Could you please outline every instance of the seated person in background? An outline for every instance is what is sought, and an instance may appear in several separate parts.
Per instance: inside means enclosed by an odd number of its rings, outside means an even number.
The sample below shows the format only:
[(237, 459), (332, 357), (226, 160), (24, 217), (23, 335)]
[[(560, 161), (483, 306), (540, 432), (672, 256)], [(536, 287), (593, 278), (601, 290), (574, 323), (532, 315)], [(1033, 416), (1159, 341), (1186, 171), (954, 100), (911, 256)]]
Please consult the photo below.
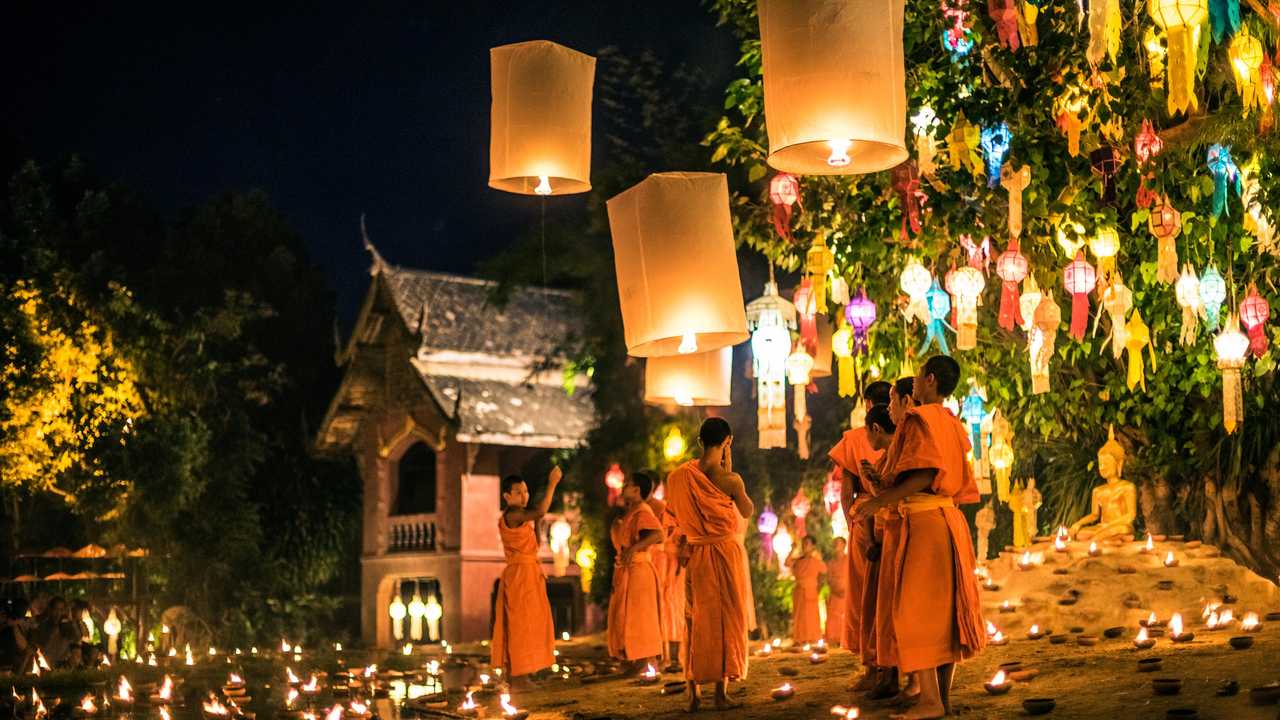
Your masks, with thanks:
[(17, 598), (0, 605), (0, 671), (9, 671), (17, 674), (25, 670), (32, 653), (32, 648), (27, 638), (29, 633), (27, 614), (28, 604), (25, 599)]
[(80, 649), (82, 666), (90, 668), (95, 667), (100, 663), (104, 648), (94, 643), (94, 630), (101, 627), (91, 605), (85, 599), (77, 599), (72, 602), (71, 607), (70, 617), (80, 635), (79, 645)]
[(36, 647), (40, 648), (49, 664), (54, 667), (77, 667), (80, 662), (80, 644), (81, 634), (70, 617), (68, 605), (63, 597), (52, 597), (39, 617), (31, 639)]

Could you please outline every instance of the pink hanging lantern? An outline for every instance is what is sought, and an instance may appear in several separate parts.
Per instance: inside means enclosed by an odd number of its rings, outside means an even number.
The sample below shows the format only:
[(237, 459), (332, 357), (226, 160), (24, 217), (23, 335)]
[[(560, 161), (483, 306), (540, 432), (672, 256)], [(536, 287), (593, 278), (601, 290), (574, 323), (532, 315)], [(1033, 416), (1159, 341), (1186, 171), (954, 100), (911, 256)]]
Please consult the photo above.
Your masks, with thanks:
[(1240, 305), (1240, 320), (1246, 327), (1250, 343), (1249, 349), (1254, 356), (1260, 358), (1266, 351), (1268, 347), (1268, 341), (1265, 330), (1265, 325), (1269, 317), (1270, 312), (1268, 302), (1258, 294), (1256, 284), (1251, 284), (1247, 295)]
[(869, 328), (877, 320), (877, 311), (875, 303), (868, 298), (864, 287), (860, 287), (857, 295), (851, 299), (845, 308), (845, 317), (853, 333), (853, 348), (854, 354), (861, 354), (868, 351)]
[(1071, 336), (1081, 342), (1084, 337), (1090, 311), (1088, 294), (1093, 291), (1096, 284), (1096, 270), (1086, 260), (1082, 250), (1078, 250), (1074, 261), (1064, 269), (1064, 287), (1072, 296)]
[(781, 237), (790, 242), (794, 242), (790, 227), (793, 211), (793, 206), (798, 206), (802, 211), (803, 207), (799, 202), (800, 190), (798, 178), (790, 173), (779, 173), (770, 180), (770, 197), (773, 207), (772, 218), (775, 229)]
[(833, 515), (840, 511), (842, 486), (841, 471), (839, 467), (833, 467), (823, 488), (823, 497), (825, 509), (829, 515)]
[(1029, 270), (1027, 257), (1020, 253), (1018, 240), (1015, 236), (1011, 240), (1007, 250), (999, 256), (996, 262), (996, 272), (1002, 281), (1002, 288), (998, 320), (1000, 327), (1012, 331), (1016, 325), (1021, 327), (1024, 323), (1019, 301), (1019, 283), (1026, 278)]
[(761, 537), (761, 545), (765, 557), (766, 563), (771, 561), (773, 552), (772, 547), (773, 534), (777, 531), (779, 522), (777, 516), (769, 505), (766, 505), (763, 511), (758, 515), (757, 522), (757, 529)]
[(818, 341), (817, 324), (817, 299), (810, 277), (805, 277), (797, 288), (793, 296), (793, 300), (797, 311), (800, 337), (805, 349), (811, 357), (816, 355)]
[(625, 475), (619, 464), (613, 463), (604, 476), (604, 480), (608, 493), (608, 504), (613, 505), (619, 496), (622, 488), (625, 483)]
[(791, 502), (791, 510), (796, 519), (796, 532), (797, 538), (803, 538), (806, 534), (806, 524), (805, 520), (811, 508), (811, 502), (804, 492), (803, 488), (799, 488), (796, 493)]

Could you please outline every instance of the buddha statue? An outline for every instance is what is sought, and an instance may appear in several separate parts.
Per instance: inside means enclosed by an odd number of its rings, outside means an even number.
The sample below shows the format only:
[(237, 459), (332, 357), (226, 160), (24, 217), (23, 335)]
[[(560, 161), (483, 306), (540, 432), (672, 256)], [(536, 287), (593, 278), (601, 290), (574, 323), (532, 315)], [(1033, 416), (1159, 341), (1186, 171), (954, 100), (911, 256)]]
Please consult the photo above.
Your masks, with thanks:
[(1135, 486), (1122, 478), (1126, 450), (1114, 438), (1114, 428), (1110, 427), (1108, 440), (1098, 452), (1098, 473), (1106, 482), (1093, 490), (1089, 514), (1081, 518), (1071, 526), (1070, 531), (1073, 536), (1082, 540), (1104, 540), (1133, 534), (1137, 511)]

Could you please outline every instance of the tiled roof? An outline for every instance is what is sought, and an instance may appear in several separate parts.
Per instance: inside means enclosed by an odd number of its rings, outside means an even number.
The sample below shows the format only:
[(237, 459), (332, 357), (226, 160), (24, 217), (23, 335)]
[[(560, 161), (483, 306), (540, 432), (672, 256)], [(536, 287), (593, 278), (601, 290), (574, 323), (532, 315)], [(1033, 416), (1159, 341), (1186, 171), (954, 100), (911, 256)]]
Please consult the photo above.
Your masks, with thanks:
[(465, 442), (481, 442), (529, 447), (570, 448), (581, 444), (594, 422), (594, 409), (589, 388), (579, 388), (571, 396), (561, 387), (547, 384), (515, 383), (424, 374), (422, 378), (439, 403), (458, 423), (458, 438)]

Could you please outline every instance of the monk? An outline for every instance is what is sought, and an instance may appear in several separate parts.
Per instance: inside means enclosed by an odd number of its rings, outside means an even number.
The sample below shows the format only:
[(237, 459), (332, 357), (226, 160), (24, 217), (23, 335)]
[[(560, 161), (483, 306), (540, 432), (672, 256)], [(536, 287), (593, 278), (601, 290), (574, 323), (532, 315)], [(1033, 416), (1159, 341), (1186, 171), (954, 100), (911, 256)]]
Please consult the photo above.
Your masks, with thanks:
[[(862, 651), (861, 632), (862, 618), (861, 607), (867, 569), (866, 554), (873, 541), (866, 528), (855, 523), (850, 526), (850, 550), (847, 556), (847, 575), (849, 586), (845, 594), (847, 604), (844, 613), (845, 634), (841, 643), (848, 649), (863, 656), (866, 669), (862, 678), (854, 682), (855, 689), (867, 689), (873, 681), (872, 662), (866, 662), (866, 653)], [(882, 455), (870, 446), (867, 437), (868, 431), (865, 426), (845, 431), (841, 439), (828, 454), (841, 478), (841, 504), (849, 518), (855, 506), (870, 497), (872, 489), (860, 480), (862, 461), (875, 463)], [(885, 380), (869, 383), (863, 393), (864, 411), (875, 405), (888, 403), (891, 386)], [(828, 612), (829, 627), (832, 615)]]
[(647, 500), (663, 528), (663, 542), (650, 547), (654, 565), (659, 575), (662, 597), (661, 615), (662, 633), (670, 662), (665, 672), (680, 673), (684, 670), (679, 661), (679, 646), (683, 642), (685, 594), (685, 582), (682, 568), (679, 562), (679, 543), (681, 538), (674, 515), (663, 500), (657, 498), (658, 486)]
[(828, 645), (839, 647), (845, 643), (849, 565), (846, 555), (846, 539), (838, 536), (833, 539), (833, 550), (831, 561), (827, 567), (828, 598), (826, 603), (827, 617), (824, 637)]
[(784, 562), (794, 576), (794, 583), (792, 595), (793, 606), (792, 633), (794, 643), (799, 645), (813, 643), (822, 637), (822, 632), (819, 608), (819, 589), (828, 568), (817, 550), (816, 543), (811, 535), (806, 535), (797, 550)]
[(920, 367), (913, 385), (917, 406), (907, 411), (885, 459), (881, 493), (859, 508), (858, 515), (864, 520), (883, 508), (893, 508), (901, 518), (900, 537), (892, 555), (886, 550), (881, 571), (894, 579), (896, 590), (891, 609), (899, 670), (914, 673), (921, 699), (901, 717), (916, 720), (944, 717), (950, 710), (950, 693), (956, 663), (979, 653), (986, 645), (985, 624), (981, 614), (973, 548), (966, 519), (957, 505), (981, 500), (966, 455), (970, 447), (965, 429), (954, 415), (940, 403), (956, 389), (961, 371), (957, 362), (946, 355), (933, 356)]
[[(853, 521), (853, 525), (863, 527), (863, 532), (873, 538), (866, 552), (866, 575), (861, 602), (860, 653), (870, 684), (860, 684), (854, 689), (870, 691), (870, 699), (884, 699), (899, 694), (899, 685), (896, 661), (889, 661), (893, 650), (891, 616), (886, 612), (881, 612), (879, 600), (881, 581), (880, 569), (888, 512), (880, 511), (871, 521), (864, 524)], [(866, 426), (871, 447), (882, 454), (876, 464), (864, 463), (860, 470), (861, 481), (878, 493), (880, 472), (885, 460), (884, 453), (891, 445), (896, 426), (892, 417), (905, 415), (906, 406), (910, 401), (911, 377), (894, 385), (903, 391), (891, 393), (890, 405), (874, 405), (866, 414)], [(884, 661), (880, 660), (880, 634), (885, 636), (883, 643), (887, 648)]]
[(613, 578), (613, 589), (608, 610), (608, 646), (612, 657), (632, 663), (631, 672), (638, 672), (659, 659), (665, 652), (662, 630), (661, 613), (661, 582), (650, 553), (652, 548), (661, 546), (664, 539), (661, 523), (647, 502), (654, 484), (653, 477), (641, 470), (633, 474), (622, 487), (621, 496), (626, 508), (626, 513), (613, 524), (611, 535), (616, 554)]
[(715, 707), (722, 710), (737, 706), (728, 698), (728, 681), (746, 676), (747, 668), (747, 633), (741, 570), (743, 549), (736, 536), (740, 518), (754, 516), (754, 505), (747, 495), (742, 478), (732, 471), (731, 449), (733, 438), (730, 426), (723, 418), (713, 417), (704, 421), (698, 434), (702, 457), (682, 464), (667, 477), (667, 502), (684, 536), (683, 555), (686, 566), (686, 641), (684, 649), (684, 666), (687, 683), (687, 711), (698, 711), (701, 701), (699, 684), (715, 682)]
[(538, 543), (535, 525), (547, 512), (562, 476), (561, 468), (553, 467), (549, 475), (546, 492), (536, 505), (529, 507), (529, 490), (523, 479), (514, 475), (505, 477), (501, 483), (501, 495), (504, 506), (498, 527), (507, 564), (499, 579), (494, 609), (495, 616), (491, 641), (491, 666), (502, 669), (514, 687), (531, 687), (528, 675), (554, 665), (554, 627), (546, 587), (546, 582), (538, 556)]

